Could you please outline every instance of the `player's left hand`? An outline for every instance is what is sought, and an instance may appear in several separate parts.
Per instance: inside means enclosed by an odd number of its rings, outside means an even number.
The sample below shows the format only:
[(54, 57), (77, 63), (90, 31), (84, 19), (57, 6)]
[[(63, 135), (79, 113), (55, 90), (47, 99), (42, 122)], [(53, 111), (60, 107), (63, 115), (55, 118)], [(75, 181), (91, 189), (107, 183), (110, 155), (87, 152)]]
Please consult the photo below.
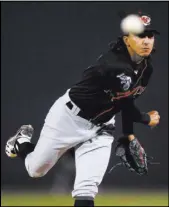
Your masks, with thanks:
[(147, 163), (147, 156), (144, 149), (143, 148), (136, 137), (133, 139), (129, 140), (128, 138), (124, 137), (123, 137), (118, 140), (118, 144), (115, 151), (116, 151), (116, 156), (120, 157), (121, 160), (124, 165), (131, 171), (135, 171), (137, 174), (142, 175), (147, 174), (148, 170)]
[(159, 124), (160, 118), (160, 116), (158, 112), (156, 111), (151, 111), (147, 113), (150, 117), (150, 121), (148, 125), (152, 127), (154, 127)]

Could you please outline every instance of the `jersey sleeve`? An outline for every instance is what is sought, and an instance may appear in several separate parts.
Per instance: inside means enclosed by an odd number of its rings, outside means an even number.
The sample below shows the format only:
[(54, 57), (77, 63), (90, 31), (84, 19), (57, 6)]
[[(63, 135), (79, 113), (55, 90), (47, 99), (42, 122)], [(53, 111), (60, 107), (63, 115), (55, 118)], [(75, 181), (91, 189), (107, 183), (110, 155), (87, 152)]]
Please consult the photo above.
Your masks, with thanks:
[(134, 100), (135, 99), (127, 99), (123, 101), (122, 110), (121, 109), (122, 117), (122, 125), (123, 133), (126, 134), (133, 134), (134, 132), (134, 125), (133, 127), (134, 122), (139, 123), (146, 124), (146, 125), (150, 122), (150, 118), (148, 114), (144, 112), (141, 112), (139, 108), (135, 105)]

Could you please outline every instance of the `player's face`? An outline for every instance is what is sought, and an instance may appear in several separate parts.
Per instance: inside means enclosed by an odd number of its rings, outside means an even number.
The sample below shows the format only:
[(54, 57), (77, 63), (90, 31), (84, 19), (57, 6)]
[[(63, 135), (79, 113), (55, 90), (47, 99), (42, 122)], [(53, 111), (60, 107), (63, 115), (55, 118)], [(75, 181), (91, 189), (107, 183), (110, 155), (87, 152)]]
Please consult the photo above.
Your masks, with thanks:
[(131, 34), (129, 34), (127, 42), (128, 42), (128, 46), (132, 49), (131, 50), (140, 56), (144, 57), (149, 56), (152, 51), (154, 44), (154, 37), (153, 33), (149, 32), (148, 33), (142, 34), (138, 36)]

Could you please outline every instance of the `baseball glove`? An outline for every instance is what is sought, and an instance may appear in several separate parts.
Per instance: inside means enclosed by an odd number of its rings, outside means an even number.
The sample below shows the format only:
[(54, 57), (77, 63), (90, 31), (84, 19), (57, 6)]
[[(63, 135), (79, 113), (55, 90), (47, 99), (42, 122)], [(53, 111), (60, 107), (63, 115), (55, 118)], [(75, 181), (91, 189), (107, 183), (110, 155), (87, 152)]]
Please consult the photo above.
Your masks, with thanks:
[(145, 151), (139, 142), (137, 138), (135, 138), (131, 141), (127, 140), (129, 139), (125, 137), (123, 137), (118, 140), (118, 143), (115, 150), (116, 156), (120, 157), (121, 161), (120, 165), (121, 164), (125, 165), (129, 170), (130, 171), (135, 172), (140, 175), (144, 175), (148, 173), (148, 169), (147, 165), (148, 161)]

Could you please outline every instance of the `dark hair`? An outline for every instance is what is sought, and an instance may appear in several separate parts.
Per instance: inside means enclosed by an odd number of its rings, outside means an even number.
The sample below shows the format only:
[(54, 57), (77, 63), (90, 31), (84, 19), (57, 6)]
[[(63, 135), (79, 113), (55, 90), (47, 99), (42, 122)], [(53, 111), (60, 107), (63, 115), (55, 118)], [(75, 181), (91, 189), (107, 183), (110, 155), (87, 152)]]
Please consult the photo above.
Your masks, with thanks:
[(127, 51), (126, 45), (125, 44), (123, 40), (123, 36), (120, 36), (118, 37), (116, 42), (111, 42), (109, 43), (109, 47), (110, 47), (112, 51), (120, 52), (124, 52)]

